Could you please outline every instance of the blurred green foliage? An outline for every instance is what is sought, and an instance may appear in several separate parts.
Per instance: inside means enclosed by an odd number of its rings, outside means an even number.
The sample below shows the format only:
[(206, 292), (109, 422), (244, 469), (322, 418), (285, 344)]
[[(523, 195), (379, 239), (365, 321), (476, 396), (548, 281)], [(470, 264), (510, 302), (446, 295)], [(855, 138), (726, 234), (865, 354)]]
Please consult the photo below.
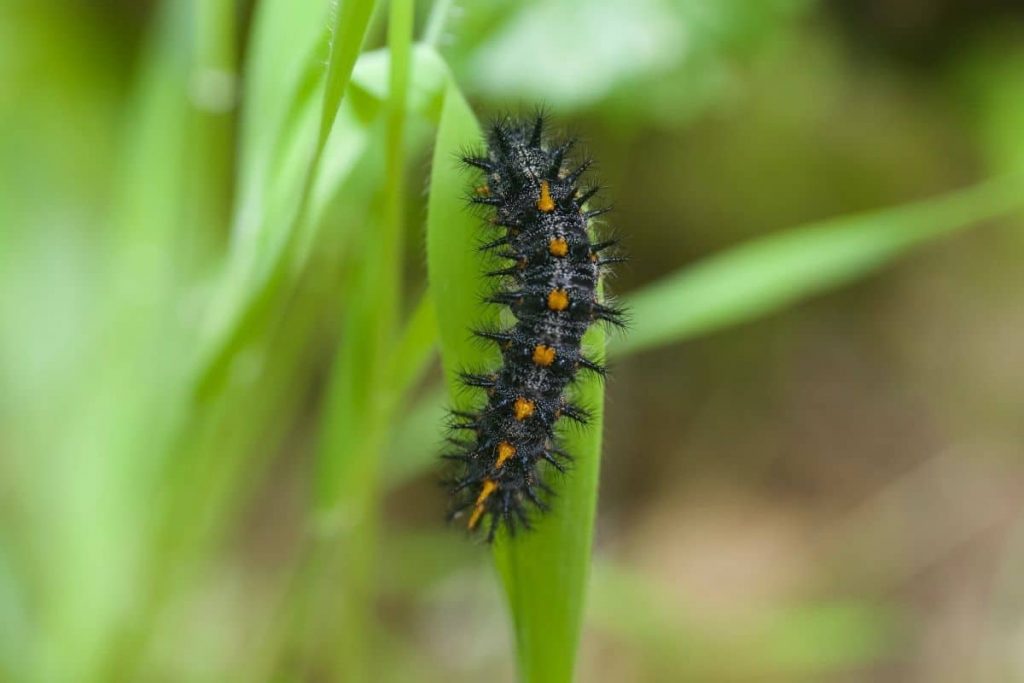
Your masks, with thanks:
[[(615, 358), (670, 345), (774, 313), (861, 277), (938, 238), (1020, 210), (1024, 149), (1021, 53), (1007, 27), (981, 34), (948, 68), (949, 90), (959, 93), (973, 162), (898, 198), (905, 205), (852, 212), (870, 191), (851, 199), (845, 215), (766, 234), (751, 224), (752, 239), (716, 253), (684, 253), (686, 227), (679, 214), (644, 215), (647, 186), (620, 169), (636, 168), (641, 139), (674, 140), (702, 122), (748, 107), (794, 106), (803, 117), (841, 70), (802, 62), (805, 45), (836, 40), (824, 12), (807, 0), (643, 0), (459, 3), (292, 0), (170, 0), (143, 5), (13, 1), (0, 6), (0, 587), (0, 679), (14, 681), (472, 680), (485, 675), (536, 681), (570, 681), (578, 643), (599, 633), (623, 644), (636, 668), (605, 673), (657, 680), (817, 679), (890, 660), (907, 623), (893, 608), (855, 597), (798, 600), (717, 632), (676, 609), (673, 590), (614, 556), (618, 535), (598, 554), (588, 596), (602, 424), (570, 437), (585, 459), (563, 491), (564, 514), (530, 538), (497, 544), (497, 581), (482, 550), (418, 517), (443, 506), (431, 480), (445, 403), (466, 398), (446, 391), (435, 357), (448, 373), (483, 352), (467, 343), (466, 327), (481, 320), (475, 219), (463, 209), (454, 153), (480, 136), (470, 101), (482, 112), (545, 101), (559, 118), (606, 134), (607, 171), (627, 195), (614, 221), (638, 255), (639, 285), (617, 294), (634, 310), (634, 331), (608, 345)], [(814, 202), (824, 183), (793, 190), (785, 173), (756, 166), (757, 149), (738, 150), (725, 134), (705, 144), (738, 155), (700, 179), (730, 198), (730, 169), (756, 174), (766, 189)], [(667, 193), (689, 198), (704, 191), (672, 159), (655, 170)], [(796, 164), (815, 155), (810, 139), (791, 152)], [(641, 224), (648, 218), (674, 227), (660, 238)], [(662, 252), (668, 267), (644, 269), (643, 256)], [(603, 389), (593, 383), (579, 389), (598, 407)], [(789, 81), (762, 67), (774, 61), (793, 71)], [(507, 627), (497, 586), (504, 587), (513, 625)]]

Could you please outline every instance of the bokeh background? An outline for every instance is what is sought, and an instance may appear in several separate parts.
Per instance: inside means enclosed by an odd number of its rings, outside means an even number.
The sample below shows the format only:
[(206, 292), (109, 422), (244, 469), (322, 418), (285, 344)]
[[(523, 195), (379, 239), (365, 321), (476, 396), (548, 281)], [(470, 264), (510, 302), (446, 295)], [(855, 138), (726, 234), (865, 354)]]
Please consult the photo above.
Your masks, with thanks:
[[(0, 670), (3, 681), (347, 680), (332, 662), (344, 633), (310, 596), (330, 595), (330, 581), (304, 571), (310, 496), (323, 473), (313, 463), (334, 347), (341, 337), (332, 291), (346, 264), (325, 259), (322, 277), (305, 277), (274, 318), (231, 368), (234, 398), (192, 408), (174, 378), (193, 349), (165, 328), (197, 329), (237, 203), (239, 112), (253, 9), (249, 1), (197, 3), (217, 30), (237, 37), (229, 50), (202, 32), (169, 37), (154, 28), (182, 3), (127, 0), (4, 1), (0, 9)], [(1024, 681), (1024, 303), (1024, 232), (1019, 212), (928, 243), (870, 276), (758, 319), (614, 362), (609, 382), (597, 540), (579, 676), (584, 681)], [(546, 102), (558, 122), (582, 134), (616, 203), (611, 219), (631, 256), (610, 287), (623, 296), (718, 251), (804, 223), (933, 197), (1024, 168), (1024, 4), (1017, 0), (551, 0), (544, 2), (451, 3), (443, 25), (431, 28), (430, 6), (418, 7), (417, 31), (431, 30), (467, 96), (481, 114)], [(502, 601), (486, 551), (443, 527), (443, 501), (430, 460), (441, 438), (435, 412), (425, 411), (420, 429), (401, 433), (391, 453), (400, 470), (381, 501), (379, 587), (371, 624), (377, 680), (514, 680), (514, 661)], [(414, 133), (405, 266), (411, 301), (424, 287), (422, 238), (429, 136)], [(209, 70), (189, 74), (183, 100), (146, 58), (167, 40), (198, 43)], [(176, 182), (189, 202), (162, 206), (158, 237), (134, 218), (155, 187)], [(135, 144), (156, 147), (170, 162), (185, 154), (203, 173), (169, 177), (162, 162), (126, 163)], [(192, 107), (191, 129), (138, 126), (140, 100), (161, 111)], [(148, 515), (177, 509), (154, 545)], [(188, 419), (198, 426), (183, 446), (167, 435)], [(354, 183), (341, 207), (351, 215), (367, 191)], [(429, 396), (441, 373), (433, 362), (417, 395)], [(166, 440), (167, 465), (146, 447)], [(384, 41), (378, 18), (368, 47)]]

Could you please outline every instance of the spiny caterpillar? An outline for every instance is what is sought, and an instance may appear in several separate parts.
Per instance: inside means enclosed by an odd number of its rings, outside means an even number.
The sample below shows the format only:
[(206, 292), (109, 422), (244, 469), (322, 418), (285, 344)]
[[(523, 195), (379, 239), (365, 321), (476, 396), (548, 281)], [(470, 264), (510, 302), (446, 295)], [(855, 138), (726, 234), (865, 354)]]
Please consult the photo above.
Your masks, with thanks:
[(604, 267), (626, 259), (606, 252), (616, 241), (591, 242), (587, 223), (608, 210), (584, 208), (599, 189), (595, 184), (583, 188), (579, 182), (592, 161), (587, 158), (570, 170), (567, 155), (574, 143), (573, 139), (546, 141), (543, 115), (530, 120), (498, 120), (488, 129), (486, 154), (463, 156), (463, 163), (486, 174), (486, 182), (471, 193), (470, 202), (494, 210), (489, 223), (505, 233), (479, 248), (510, 262), (509, 266), (485, 273), (502, 283), (486, 301), (508, 307), (517, 322), (508, 329), (476, 329), (473, 334), (500, 347), (502, 365), (486, 372), (465, 372), (460, 376), (465, 386), (486, 390), (487, 403), (476, 411), (452, 411), (451, 428), (473, 438), (448, 438), (455, 449), (442, 456), (457, 463), (458, 472), (451, 482), (451, 519), (465, 515), (467, 529), (475, 532), (487, 518), (487, 541), (492, 541), (501, 522), (511, 534), (531, 527), (529, 508), (546, 511), (554, 491), (543, 479), (541, 462), (563, 473), (572, 457), (560, 447), (554, 427), (561, 417), (585, 425), (589, 417), (585, 409), (572, 403), (565, 393), (581, 369), (604, 376), (604, 366), (582, 354), (581, 339), (591, 324), (602, 321), (621, 327), (625, 323), (622, 309), (601, 302), (597, 287)]

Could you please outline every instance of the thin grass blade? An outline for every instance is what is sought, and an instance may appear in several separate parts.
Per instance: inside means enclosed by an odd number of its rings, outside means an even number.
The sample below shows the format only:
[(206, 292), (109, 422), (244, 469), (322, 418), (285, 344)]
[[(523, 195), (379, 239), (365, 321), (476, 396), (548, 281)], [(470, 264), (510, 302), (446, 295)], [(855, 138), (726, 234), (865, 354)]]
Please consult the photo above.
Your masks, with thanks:
[(628, 336), (614, 341), (609, 350), (612, 355), (623, 355), (689, 339), (779, 311), (796, 302), (863, 277), (914, 248), (945, 235), (1024, 208), (1024, 180), (1018, 176), (994, 179), (941, 197), (874, 212), (842, 217), (809, 225), (750, 242), (686, 268), (626, 298), (635, 325)]

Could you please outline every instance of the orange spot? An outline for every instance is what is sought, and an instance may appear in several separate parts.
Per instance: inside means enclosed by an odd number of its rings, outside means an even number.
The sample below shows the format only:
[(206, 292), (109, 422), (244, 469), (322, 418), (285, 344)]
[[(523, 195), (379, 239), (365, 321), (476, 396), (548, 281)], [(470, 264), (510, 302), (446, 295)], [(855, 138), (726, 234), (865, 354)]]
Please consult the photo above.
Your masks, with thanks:
[(550, 310), (555, 311), (562, 311), (569, 307), (569, 297), (567, 291), (560, 289), (555, 289), (550, 292), (547, 298), (547, 305)]
[(537, 202), (537, 207), (539, 211), (546, 213), (553, 211), (555, 207), (555, 204), (551, 196), (549, 183), (546, 179), (540, 182), (540, 196)]
[(496, 467), (499, 468), (509, 459), (514, 456), (516, 452), (516, 448), (509, 443), (502, 440), (497, 447), (498, 454), (498, 458), (496, 462)]
[(549, 243), (549, 252), (556, 257), (563, 257), (567, 255), (569, 248), (567, 241), (563, 238), (552, 238)]
[(551, 366), (555, 360), (556, 352), (554, 348), (543, 345), (538, 345), (533, 349), (532, 359), (535, 364), (546, 367)]
[(484, 504), (487, 499), (497, 488), (497, 484), (492, 480), (485, 480), (481, 491), (475, 503), (474, 508), (467, 525), (470, 530), (474, 529), (485, 511)]
[(474, 190), (477, 195), (484, 196), (490, 196), (490, 188), (486, 185), (482, 185), (477, 187)]
[(535, 406), (534, 402), (522, 397), (518, 397), (515, 401), (514, 406), (514, 416), (517, 421), (522, 421), (531, 416), (535, 410)]

